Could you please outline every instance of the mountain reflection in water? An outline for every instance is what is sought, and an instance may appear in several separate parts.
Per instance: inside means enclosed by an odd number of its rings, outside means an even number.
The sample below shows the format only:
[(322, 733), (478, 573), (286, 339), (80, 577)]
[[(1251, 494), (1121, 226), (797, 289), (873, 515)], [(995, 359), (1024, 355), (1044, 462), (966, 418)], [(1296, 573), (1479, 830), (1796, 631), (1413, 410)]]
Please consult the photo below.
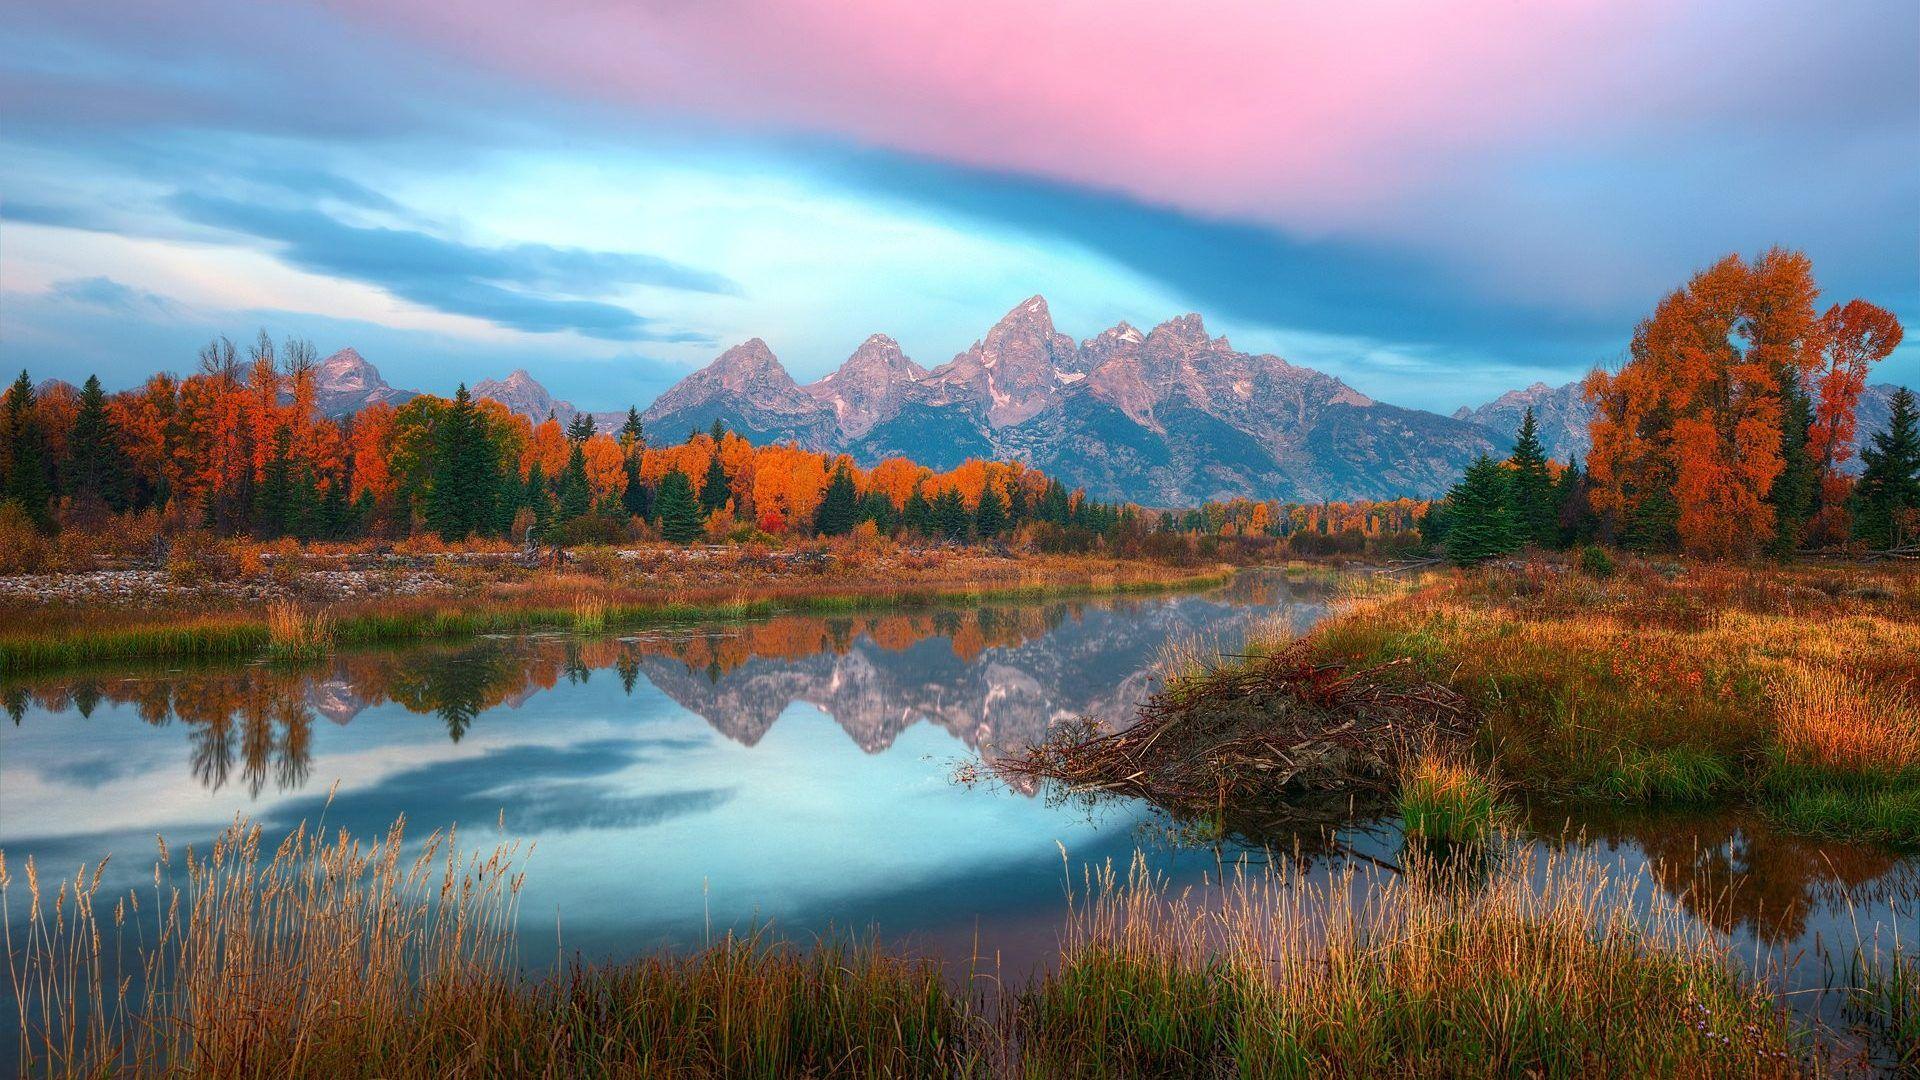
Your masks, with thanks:
[[(522, 905), (522, 957), (536, 965), (562, 951), (614, 956), (697, 942), (712, 930), (769, 922), (788, 935), (869, 928), (951, 957), (986, 947), (1017, 969), (1052, 951), (1062, 909), (1062, 861), (1125, 863), (1157, 820), (1137, 803), (1087, 808), (951, 781), (955, 762), (1026, 745), (1060, 719), (1088, 715), (1123, 724), (1154, 685), (1168, 647), (1193, 643), (1232, 653), (1254, 628), (1301, 632), (1325, 614), (1334, 585), (1251, 573), (1206, 593), (762, 620), (601, 637), (505, 637), (337, 655), (315, 666), (240, 665), (98, 671), (1, 687), (12, 723), (0, 726), (0, 849), (56, 869), (111, 854), (109, 888), (147, 880), (156, 831), (178, 846), (204, 840), (241, 812), (275, 834), (305, 821), (375, 835), (404, 813), (416, 834), (453, 823), (486, 847), (496, 825), (535, 844)], [(1876, 849), (1782, 837), (1751, 816), (1700, 813), (1582, 816), (1536, 807), (1526, 817), (1531, 849), (1577, 846), (1623, 866), (1753, 952), (1787, 954), (1797, 986), (1820, 981), (1812, 941), (1849, 942), (1849, 919), (1913, 919), (1917, 864)], [(1390, 864), (1402, 856), (1390, 821), (1354, 821), (1333, 838), (1301, 838), (1315, 874), (1337, 874), (1342, 853)], [(1217, 853), (1157, 846), (1154, 866), (1178, 883), (1218, 873)]]

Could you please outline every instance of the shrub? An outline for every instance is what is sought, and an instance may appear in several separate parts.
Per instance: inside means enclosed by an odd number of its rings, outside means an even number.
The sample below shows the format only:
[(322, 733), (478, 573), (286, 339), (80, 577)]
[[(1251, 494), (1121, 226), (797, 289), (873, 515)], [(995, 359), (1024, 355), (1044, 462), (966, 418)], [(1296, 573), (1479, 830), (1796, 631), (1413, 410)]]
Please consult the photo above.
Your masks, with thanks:
[(166, 569), (170, 579), (178, 586), (196, 586), (216, 579), (230, 577), (237, 573), (232, 551), (208, 530), (186, 530), (174, 537), (167, 554)]
[(1603, 580), (1612, 577), (1616, 569), (1614, 561), (1605, 548), (1598, 546), (1586, 546), (1578, 550), (1575, 561), (1578, 569), (1589, 576)]

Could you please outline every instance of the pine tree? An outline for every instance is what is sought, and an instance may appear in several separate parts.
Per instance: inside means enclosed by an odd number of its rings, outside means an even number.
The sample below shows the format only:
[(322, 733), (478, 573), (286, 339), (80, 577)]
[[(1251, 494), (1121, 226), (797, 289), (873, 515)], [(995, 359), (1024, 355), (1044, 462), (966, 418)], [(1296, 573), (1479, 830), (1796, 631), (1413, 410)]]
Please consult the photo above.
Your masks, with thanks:
[(843, 535), (851, 531), (859, 519), (858, 493), (850, 472), (843, 464), (835, 473), (825, 491), (816, 514), (816, 531), (822, 535), (831, 536)]
[(1508, 478), (1502, 464), (1483, 454), (1467, 470), (1462, 480), (1447, 495), (1447, 524), (1445, 546), (1447, 557), (1457, 565), (1466, 565), (1511, 552), (1519, 545), (1511, 514)]
[(90, 376), (85, 383), (69, 443), (68, 458), (62, 471), (67, 489), (78, 501), (94, 499), (111, 511), (118, 512), (128, 508), (132, 500), (131, 467), (117, 431), (106, 408), (106, 399), (97, 376)]
[(858, 515), (859, 520), (872, 522), (881, 534), (892, 534), (900, 525), (900, 515), (886, 494), (877, 490), (872, 490), (861, 497)]
[(1071, 507), (1068, 494), (1064, 486), (1057, 480), (1050, 479), (1034, 516), (1039, 520), (1063, 526), (1068, 525), (1071, 515)]
[(1783, 378), (1781, 402), (1780, 452), (1783, 468), (1768, 491), (1774, 514), (1774, 534), (1770, 546), (1773, 554), (1783, 557), (1790, 556), (1801, 547), (1814, 513), (1818, 487), (1819, 464), (1810, 452), (1808, 433), (1814, 421), (1813, 402), (1796, 377), (1789, 373)]
[(32, 522), (44, 529), (51, 525), (49, 501), (52, 492), (45, 441), (36, 413), (33, 387), (27, 372), (23, 370), (6, 394), (4, 406), (10, 450), (4, 488), (0, 490), (0, 499), (18, 503)]
[(1577, 459), (1570, 459), (1557, 484), (1554, 495), (1561, 546), (1592, 543), (1598, 524), (1588, 494), (1589, 482)]
[(577, 446), (592, 438), (595, 433), (595, 421), (590, 414), (582, 412), (575, 415), (568, 425), (566, 432), (567, 438)]
[(262, 480), (256, 491), (254, 519), (257, 533), (266, 538), (277, 538), (287, 534), (293, 499), (292, 486), (291, 431), (283, 426), (274, 433), (272, 449), (262, 474)]
[(974, 523), (977, 534), (983, 539), (989, 539), (999, 535), (1007, 526), (1008, 518), (1004, 501), (995, 487), (990, 484), (983, 488), (974, 517)]
[(586, 470), (584, 455), (580, 443), (575, 442), (570, 450), (567, 462), (559, 479), (559, 515), (562, 522), (572, 521), (592, 512), (592, 493)]
[(709, 513), (724, 509), (732, 496), (729, 481), (719, 454), (717, 450), (710, 458), (708, 467), (700, 493), (700, 502), (703, 509)]
[(1854, 492), (1854, 525), (1856, 534), (1872, 546), (1883, 547), (1914, 540), (1914, 536), (1900, 534), (1901, 515), (1920, 512), (1920, 417), (1917, 413), (1915, 394), (1904, 387), (1895, 392), (1891, 402), (1892, 410), (1887, 427), (1874, 435), (1860, 453), (1863, 469)]
[(964, 542), (968, 537), (973, 518), (965, 507), (963, 498), (957, 490), (949, 489), (940, 494), (934, 501), (932, 509), (934, 532), (939, 538), (955, 542)]
[(451, 406), (439, 417), (433, 431), (434, 459), (426, 515), (427, 524), (445, 540), (458, 541), (490, 526), (493, 518), (498, 474), (497, 450), (484, 428), (484, 420), (474, 406), (467, 388), (461, 383)]
[(651, 518), (652, 502), (651, 488), (644, 482), (641, 471), (641, 461), (638, 454), (631, 454), (625, 459), (624, 466), (626, 482), (621, 498), (623, 508), (629, 515), (644, 518)]
[[(530, 465), (521, 502), (532, 512), (534, 519), (533, 533), (536, 540), (546, 538), (553, 523), (555, 507), (552, 491), (545, 475), (542, 463), (536, 460)], [(522, 537), (510, 537), (517, 542)]]
[(723, 440), (727, 430), (721, 419), (716, 417), (710, 426), (709, 435), (717, 447)]
[(623, 448), (630, 450), (636, 447), (643, 447), (645, 443), (644, 429), (637, 408), (630, 406), (628, 414), (619, 434), (619, 440)]
[(1507, 480), (1516, 541), (1547, 548), (1556, 547), (1560, 539), (1553, 478), (1547, 466), (1547, 458), (1538, 437), (1533, 410), (1529, 407), (1525, 412), (1509, 462), (1511, 470)]
[(911, 532), (924, 537), (932, 537), (936, 528), (932, 504), (926, 497), (920, 488), (916, 486), (903, 505), (901, 513), (902, 525)]
[(702, 518), (689, 478), (676, 468), (662, 478), (656, 498), (662, 536), (671, 542), (685, 544), (700, 538), (704, 532)]

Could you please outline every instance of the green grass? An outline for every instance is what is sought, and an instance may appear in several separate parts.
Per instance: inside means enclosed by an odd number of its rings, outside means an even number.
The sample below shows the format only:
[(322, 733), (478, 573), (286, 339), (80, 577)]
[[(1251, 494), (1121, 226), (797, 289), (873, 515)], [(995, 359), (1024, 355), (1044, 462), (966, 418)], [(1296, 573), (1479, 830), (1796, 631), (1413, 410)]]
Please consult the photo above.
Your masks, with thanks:
[(1736, 792), (1741, 781), (1738, 771), (1720, 755), (1697, 746), (1679, 745), (1656, 751), (1627, 749), (1582, 781), (1577, 790), (1584, 798), (1642, 803), (1703, 803), (1716, 801)]
[(1882, 1056), (1881, 1065), (1893, 1076), (1920, 1076), (1920, 955), (1896, 948), (1889, 956), (1869, 958), (1863, 950), (1856, 950), (1852, 956), (1846, 1013), (1863, 1030)]
[(1405, 834), (1423, 841), (1445, 844), (1481, 844), (1490, 838), (1505, 815), (1495, 783), (1488, 774), (1466, 763), (1441, 761), (1428, 758), (1418, 763), (1402, 780), (1399, 796), (1400, 811)]
[(1786, 830), (1809, 836), (1871, 842), (1906, 850), (1920, 849), (1920, 774), (1849, 773), (1776, 765), (1767, 777), (1760, 805), (1767, 818)]

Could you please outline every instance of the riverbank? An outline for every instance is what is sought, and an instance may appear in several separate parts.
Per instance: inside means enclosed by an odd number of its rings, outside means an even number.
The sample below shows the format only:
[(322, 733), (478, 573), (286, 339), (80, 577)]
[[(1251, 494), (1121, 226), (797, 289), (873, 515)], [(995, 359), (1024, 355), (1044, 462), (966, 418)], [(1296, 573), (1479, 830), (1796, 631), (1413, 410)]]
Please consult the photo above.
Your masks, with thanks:
[(1175, 567), (1139, 560), (997, 552), (973, 548), (869, 549), (845, 543), (800, 551), (757, 551), (735, 547), (603, 549), (579, 553), (563, 567), (525, 565), (509, 553), (479, 552), (344, 559), (291, 556), (266, 565), (203, 576), (156, 571), (113, 571), (0, 579), (0, 676), (104, 661), (222, 657), (310, 658), (330, 648), (538, 629), (605, 631), (697, 619), (755, 618), (787, 612), (829, 612), (1205, 588), (1230, 579), (1230, 566)]
[[(1278, 732), (1280, 758), (1331, 730), (1368, 718), (1371, 697), (1427, 693), (1426, 712), (1394, 727), (1400, 746), (1453, 734), (1455, 699), (1471, 714), (1470, 763), (1511, 794), (1576, 804), (1747, 803), (1799, 833), (1920, 848), (1920, 567), (1850, 568), (1628, 564), (1603, 577), (1548, 561), (1434, 574), (1406, 582), (1377, 577), (1358, 584), (1337, 613), (1299, 641), (1265, 643), (1217, 667), (1197, 669), (1173, 681), (1146, 713), (1158, 726), (1182, 732), (1185, 757), (1213, 759), (1210, 747), (1275, 737), (1273, 717), (1308, 715), (1315, 724)], [(1102, 778), (1075, 770), (1110, 748), (1111, 736), (1094, 736), (1047, 747), (1038, 771), (1069, 784), (1096, 786)], [(1282, 771), (1243, 772), (1245, 800), (1307, 795), (1342, 782), (1363, 787), (1383, 775), (1378, 770), (1301, 787)], [(1169, 807), (1185, 814), (1201, 808), (1175, 801)]]
[[(1165, 1076), (1466, 1075), (1821, 1076), (1825, 1048), (1760, 984), (1730, 961), (1721, 938), (1696, 930), (1671, 903), (1635, 901), (1635, 886), (1582, 861), (1488, 863), (1472, 874), (1410, 858), (1403, 875), (1358, 870), (1316, 885), (1292, 862), (1240, 868), (1202, 892), (1170, 889), (1141, 867), (1070, 869), (1059, 955), (1043, 972), (957, 971), (865, 942), (789, 946), (771, 935), (721, 936), (700, 951), (614, 963), (575, 962), (548, 974), (522, 975), (513, 959), (512, 932), (527, 853), (514, 844), (467, 853), (444, 833), (410, 844), (398, 826), (367, 842), (303, 828), (282, 844), (239, 822), (200, 860), (161, 853), (145, 915), (99, 893), (98, 873), (40, 875), (16, 866), (6, 932), (23, 983), (20, 1054), (29, 1071), (214, 1076), (666, 1075), (793, 1076)], [(112, 976), (117, 962), (141, 972), (131, 995)], [(1884, 980), (1861, 990), (1863, 1002), (1885, 999)]]

